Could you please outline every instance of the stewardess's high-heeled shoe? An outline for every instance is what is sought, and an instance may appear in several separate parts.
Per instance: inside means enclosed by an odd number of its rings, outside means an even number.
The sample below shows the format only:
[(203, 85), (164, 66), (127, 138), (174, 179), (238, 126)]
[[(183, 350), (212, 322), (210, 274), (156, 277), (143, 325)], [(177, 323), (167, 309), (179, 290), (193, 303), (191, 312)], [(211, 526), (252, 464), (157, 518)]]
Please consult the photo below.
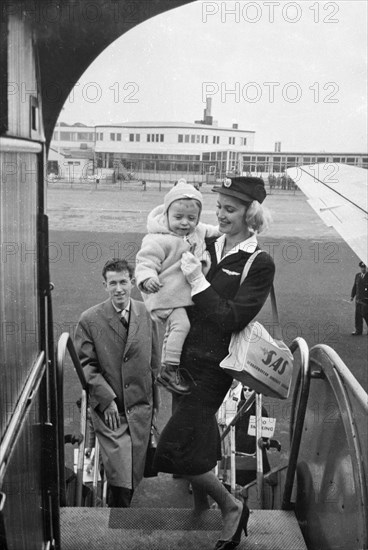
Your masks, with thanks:
[(243, 530), (246, 537), (248, 535), (247, 530), (247, 526), (249, 518), (249, 513), (250, 515), (249, 509), (246, 503), (244, 501), (242, 511), (236, 531), (232, 538), (227, 540), (218, 540), (214, 549), (215, 550), (231, 550), (235, 548), (240, 544), (242, 531)]

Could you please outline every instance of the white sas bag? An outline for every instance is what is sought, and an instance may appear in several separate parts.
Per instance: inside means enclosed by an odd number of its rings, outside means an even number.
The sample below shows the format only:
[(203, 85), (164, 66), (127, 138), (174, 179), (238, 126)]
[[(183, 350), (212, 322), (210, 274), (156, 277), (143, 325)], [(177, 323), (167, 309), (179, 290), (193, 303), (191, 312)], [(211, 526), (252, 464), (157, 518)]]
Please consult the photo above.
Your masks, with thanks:
[(229, 347), (229, 354), (220, 362), (220, 367), (233, 377), (257, 392), (267, 396), (286, 399), (289, 394), (292, 379), (293, 357), (291, 352), (284, 342), (273, 339), (261, 323), (256, 321), (251, 323), (238, 333), (233, 333), (231, 339)]

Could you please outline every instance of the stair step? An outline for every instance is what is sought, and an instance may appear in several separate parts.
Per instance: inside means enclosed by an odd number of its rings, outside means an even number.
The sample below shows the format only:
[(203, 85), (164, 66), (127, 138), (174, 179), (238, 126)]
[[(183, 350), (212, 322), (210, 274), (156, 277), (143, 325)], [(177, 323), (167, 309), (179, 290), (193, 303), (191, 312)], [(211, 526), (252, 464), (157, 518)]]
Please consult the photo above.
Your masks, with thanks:
[[(101, 508), (74, 508), (61, 508), (61, 550), (212, 550), (218, 538), (221, 527), (221, 515), (219, 510), (210, 510), (197, 517), (192, 510), (165, 508), (135, 508), (123, 509)], [(249, 538), (243, 537), (241, 543), (237, 548), (241, 550), (307, 550), (297, 519), (293, 511), (265, 510), (251, 510), (248, 528)]]

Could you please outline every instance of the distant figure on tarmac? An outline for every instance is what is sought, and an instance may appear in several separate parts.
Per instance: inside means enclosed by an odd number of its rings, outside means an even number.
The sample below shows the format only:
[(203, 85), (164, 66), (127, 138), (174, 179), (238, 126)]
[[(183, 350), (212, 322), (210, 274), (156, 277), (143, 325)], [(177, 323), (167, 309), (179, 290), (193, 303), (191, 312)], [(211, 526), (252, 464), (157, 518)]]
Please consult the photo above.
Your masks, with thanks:
[(273, 174), (269, 174), (268, 179), (269, 186), (271, 190), (276, 186), (276, 176)]
[(354, 336), (363, 335), (363, 318), (368, 327), (368, 275), (366, 265), (362, 261), (358, 264), (361, 271), (355, 275), (354, 282), (351, 293), (351, 301), (355, 300), (355, 331), (351, 333)]
[(148, 234), (144, 237), (141, 248), (136, 257), (136, 273), (137, 285), (143, 294), (144, 303), (152, 318), (166, 323), (166, 330), (163, 343), (161, 367), (157, 382), (171, 392), (181, 394), (189, 393), (189, 386), (183, 380), (179, 369), (182, 348), (190, 327), (185, 307), (192, 305), (191, 288), (182, 272), (180, 265), (183, 252), (191, 251), (198, 258), (206, 273), (209, 268), (209, 256), (205, 249), (205, 238), (216, 237), (220, 235), (217, 227), (199, 222), (202, 205), (202, 194), (185, 180), (181, 178), (165, 196), (163, 204), (154, 208), (149, 215), (147, 222)]
[(102, 273), (104, 286), (109, 296), (108, 300), (90, 308), (81, 315), (75, 334), (75, 345), (89, 387), (91, 416), (95, 432), (100, 444), (102, 460), (108, 484), (108, 506), (113, 507), (129, 507), (135, 489), (143, 477), (146, 455), (152, 426), (159, 407), (159, 395), (154, 380), (159, 364), (159, 346), (157, 324), (151, 320), (142, 302), (131, 299), (131, 292), (135, 281), (133, 269), (125, 260), (113, 259), (105, 264)]

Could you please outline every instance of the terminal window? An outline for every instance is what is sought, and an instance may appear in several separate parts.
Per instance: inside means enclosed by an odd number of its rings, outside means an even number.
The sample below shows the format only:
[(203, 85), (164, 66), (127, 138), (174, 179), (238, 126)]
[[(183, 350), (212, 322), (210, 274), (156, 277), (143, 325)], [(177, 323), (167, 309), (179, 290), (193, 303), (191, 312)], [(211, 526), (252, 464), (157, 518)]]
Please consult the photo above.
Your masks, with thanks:
[(164, 134), (147, 134), (147, 142), (164, 142)]
[(74, 134), (71, 132), (60, 132), (60, 138), (61, 140), (70, 141), (75, 141), (75, 134)]

